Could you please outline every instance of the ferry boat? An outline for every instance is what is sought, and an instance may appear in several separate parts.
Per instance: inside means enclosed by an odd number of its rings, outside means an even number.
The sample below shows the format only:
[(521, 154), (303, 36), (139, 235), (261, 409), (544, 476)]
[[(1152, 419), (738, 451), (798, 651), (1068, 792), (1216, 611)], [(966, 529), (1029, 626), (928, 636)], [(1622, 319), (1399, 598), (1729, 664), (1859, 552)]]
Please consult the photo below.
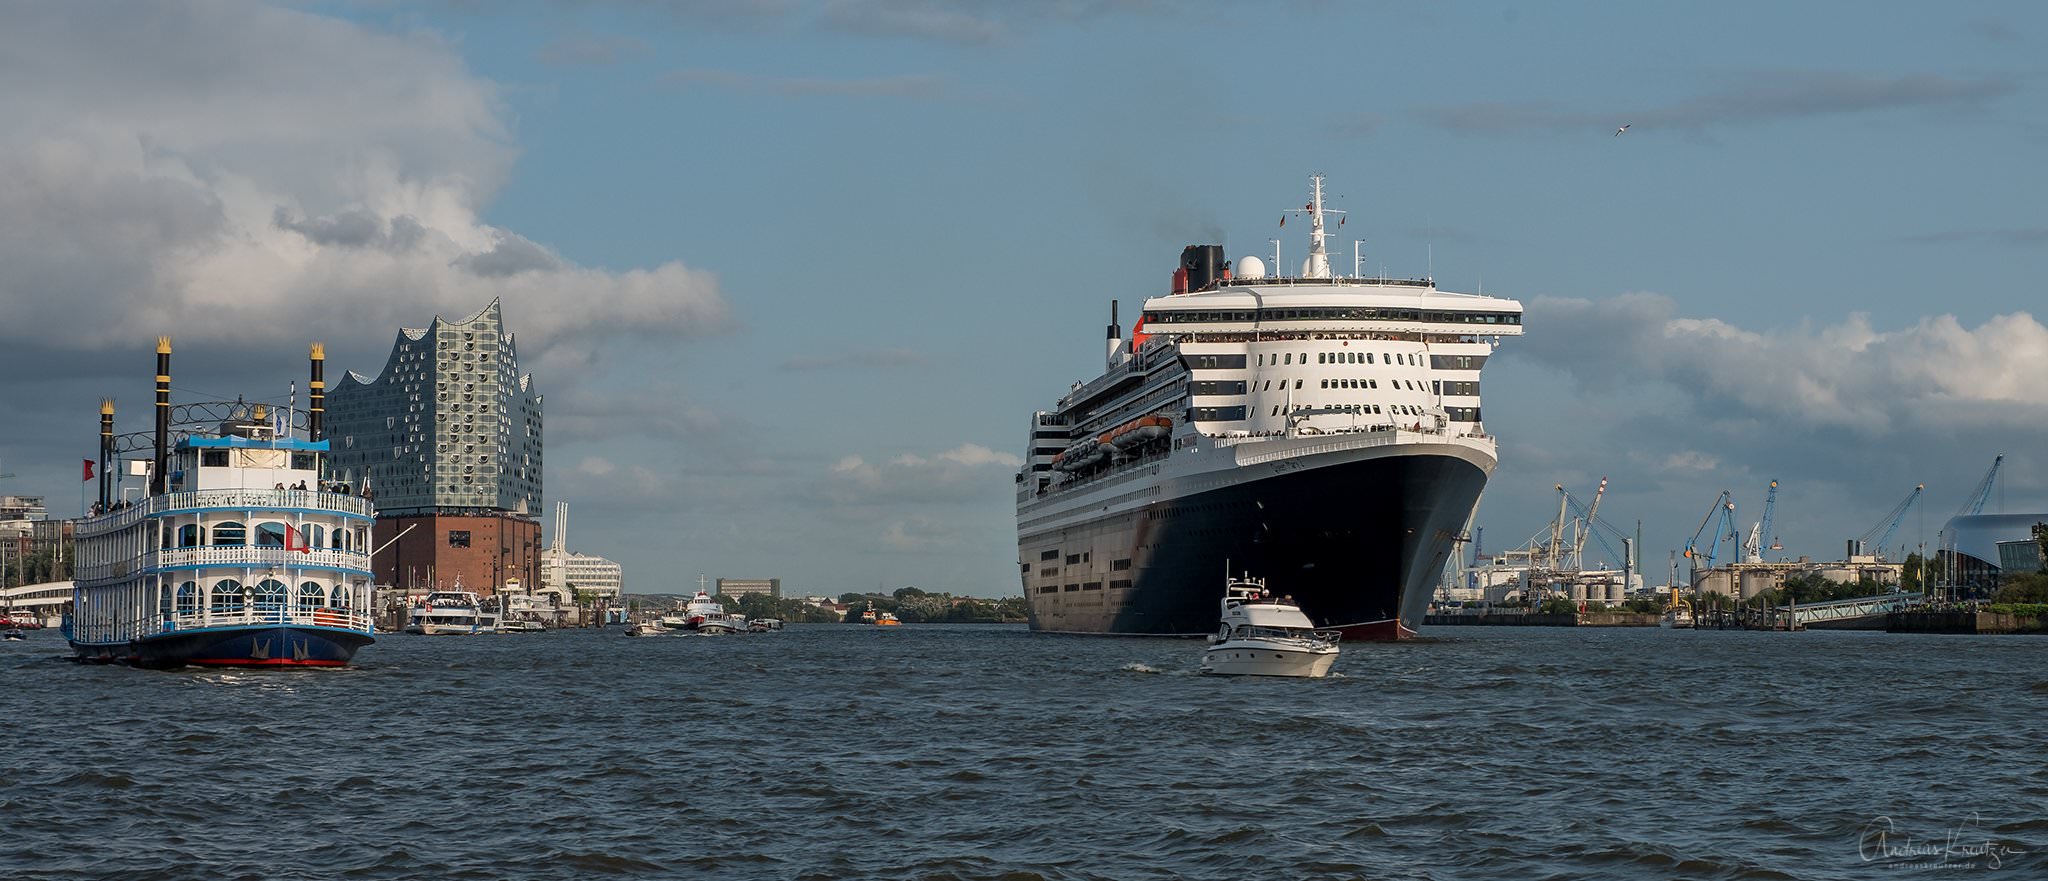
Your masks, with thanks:
[(658, 619), (660, 625), (671, 630), (700, 631), (709, 623), (716, 629), (722, 628), (728, 633), (732, 628), (723, 605), (704, 590), (700, 588), (687, 603), (677, 610)]
[(880, 611), (873, 622), (878, 626), (900, 626), (902, 622), (893, 613), (886, 611)]
[(476, 593), (462, 589), (458, 579), (455, 589), (432, 591), (408, 608), (408, 621), (404, 632), (421, 635), (464, 635), (499, 632), (501, 615), (493, 609)]
[(293, 414), (238, 402), (186, 406), (183, 412), (220, 415), (220, 421), (182, 427), (173, 442), (168, 337), (158, 343), (156, 427), (146, 495), (133, 501), (116, 501), (108, 478), (121, 446), (113, 431), (113, 401), (101, 404), (101, 491), (94, 513), (76, 524), (77, 562), (72, 608), (61, 626), (78, 659), (159, 668), (193, 665), (251, 667), (331, 667), (346, 665), (360, 648), (372, 642), (371, 503), (351, 488), (322, 479), (328, 441), (320, 437), (322, 347), (313, 346), (313, 394), (306, 440), (294, 437)]
[(1225, 262), (1221, 245), (1187, 246), (1166, 295), (1148, 298), (1129, 337), (1123, 336), (1112, 301), (1104, 372), (1032, 415), (1026, 462), (1015, 475), (1020, 577), (1034, 631), (1199, 636), (1214, 628), (1217, 597), (1209, 577), (1232, 561), (1265, 573), (1319, 627), (1341, 630), (1345, 639), (1397, 639), (1413, 635), (1456, 540), (1463, 535), (1497, 459), (1497, 445), (1480, 418), (1480, 371), (1502, 338), (1522, 334), (1522, 305), (1513, 300), (1439, 290), (1431, 278), (1405, 279), (1363, 274), (1332, 271), (1327, 239), (1324, 179), (1315, 176), (1306, 205), (1289, 211), (1308, 220), (1309, 248), (1296, 274), (1270, 273), (1258, 257)]
[(1247, 577), (1227, 580), (1223, 601), (1220, 627), (1203, 656), (1200, 672), (1213, 675), (1241, 675), (1325, 678), (1338, 656), (1340, 635), (1335, 631), (1316, 631), (1291, 597), (1275, 597), (1263, 580)]

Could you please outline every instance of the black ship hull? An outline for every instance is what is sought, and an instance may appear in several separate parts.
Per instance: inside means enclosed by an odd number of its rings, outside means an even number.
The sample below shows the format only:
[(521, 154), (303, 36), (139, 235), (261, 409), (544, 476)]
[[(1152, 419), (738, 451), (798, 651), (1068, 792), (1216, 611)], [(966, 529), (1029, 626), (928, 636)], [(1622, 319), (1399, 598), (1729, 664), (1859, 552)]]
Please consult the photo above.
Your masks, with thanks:
[(154, 669), (176, 668), (189, 665), (243, 667), (338, 667), (347, 665), (357, 650), (374, 641), (370, 635), (348, 629), (289, 625), (268, 625), (212, 628), (167, 633), (124, 644), (88, 644), (73, 642), (74, 651), (81, 661), (118, 662)]
[[(1292, 596), (1318, 627), (1342, 629), (1348, 639), (1397, 639), (1412, 635), (1486, 481), (1488, 473), (1472, 461), (1454, 455), (1410, 454), (1378, 457), (1291, 471), (1153, 504), (1128, 517), (1128, 528), (1095, 530), (1112, 541), (1094, 540), (1087, 555), (1130, 561), (1128, 587), (1103, 591), (1097, 581), (1034, 585), (1027, 565), (1026, 590), (1034, 630), (1140, 635), (1200, 635), (1214, 632), (1227, 572), (1263, 577), (1273, 592)], [(1061, 532), (1059, 550), (1090, 546), (1089, 524)], [(1040, 559), (1027, 541), (1024, 560)]]

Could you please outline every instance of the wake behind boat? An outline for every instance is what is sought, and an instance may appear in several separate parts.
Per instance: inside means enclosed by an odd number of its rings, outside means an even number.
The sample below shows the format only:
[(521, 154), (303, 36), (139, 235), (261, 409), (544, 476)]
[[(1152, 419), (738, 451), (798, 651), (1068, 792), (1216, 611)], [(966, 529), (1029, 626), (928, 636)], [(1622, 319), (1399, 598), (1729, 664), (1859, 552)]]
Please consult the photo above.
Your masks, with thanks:
[(372, 639), (371, 507), (369, 500), (323, 478), (328, 442), (321, 437), (323, 351), (312, 346), (312, 396), (305, 439), (294, 438), (293, 413), (239, 402), (185, 405), (181, 410), (197, 417), (173, 433), (168, 338), (158, 339), (156, 421), (146, 495), (133, 502), (115, 502), (110, 481), (119, 452), (143, 449), (144, 435), (115, 436), (113, 401), (101, 404), (100, 500), (92, 515), (77, 524), (78, 563), (71, 607), (62, 628), (78, 659), (161, 668), (184, 666), (343, 666)]

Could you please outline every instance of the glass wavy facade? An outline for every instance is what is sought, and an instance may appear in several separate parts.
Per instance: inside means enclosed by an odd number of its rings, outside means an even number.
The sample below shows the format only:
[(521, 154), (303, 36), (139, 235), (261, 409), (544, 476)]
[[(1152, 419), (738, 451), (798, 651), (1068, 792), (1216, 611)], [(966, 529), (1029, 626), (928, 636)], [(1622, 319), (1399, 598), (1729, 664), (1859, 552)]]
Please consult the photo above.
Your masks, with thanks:
[(339, 480), (372, 489), (379, 517), (438, 512), (484, 511), (539, 512), (542, 495), (542, 399), (529, 375), (520, 373), (513, 336), (504, 330), (500, 303), (495, 300), (478, 313), (457, 322), (436, 317), (426, 329), (401, 329), (382, 373), (371, 379), (350, 370), (328, 393), (325, 435), (332, 441), (331, 472)]

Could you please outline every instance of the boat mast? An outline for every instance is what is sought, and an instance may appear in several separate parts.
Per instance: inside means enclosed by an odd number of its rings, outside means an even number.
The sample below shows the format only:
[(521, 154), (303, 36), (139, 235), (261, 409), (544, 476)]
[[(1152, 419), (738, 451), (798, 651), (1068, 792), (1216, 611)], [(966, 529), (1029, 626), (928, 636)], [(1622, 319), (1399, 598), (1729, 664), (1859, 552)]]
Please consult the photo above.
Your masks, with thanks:
[(1312, 178), (1312, 199), (1308, 206), (1311, 224), (1309, 256), (1303, 276), (1307, 278), (1329, 278), (1330, 272), (1325, 243), (1327, 235), (1323, 219), (1324, 209), (1323, 185), (1325, 177), (1316, 173)]

